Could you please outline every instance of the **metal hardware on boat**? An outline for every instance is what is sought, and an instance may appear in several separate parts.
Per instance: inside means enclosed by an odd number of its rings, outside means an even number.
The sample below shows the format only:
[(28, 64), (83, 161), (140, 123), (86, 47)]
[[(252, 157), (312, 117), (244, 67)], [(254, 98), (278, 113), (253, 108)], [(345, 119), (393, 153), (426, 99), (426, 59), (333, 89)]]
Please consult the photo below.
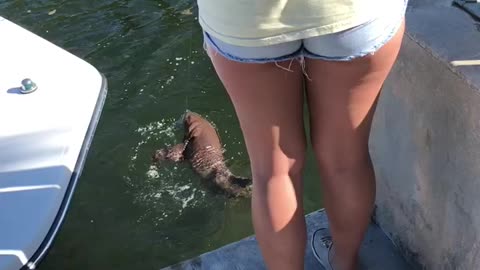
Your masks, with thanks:
[(27, 78), (25, 79), (23, 79), (21, 83), (22, 85), (20, 92), (24, 94), (32, 93), (32, 92), (36, 91), (38, 87), (37, 86), (31, 79)]

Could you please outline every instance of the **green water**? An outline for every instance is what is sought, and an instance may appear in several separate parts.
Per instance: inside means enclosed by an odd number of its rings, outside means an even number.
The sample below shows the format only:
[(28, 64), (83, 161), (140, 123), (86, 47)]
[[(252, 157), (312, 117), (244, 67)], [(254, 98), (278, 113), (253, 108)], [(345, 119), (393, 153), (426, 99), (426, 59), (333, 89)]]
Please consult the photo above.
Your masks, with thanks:
[[(186, 109), (201, 113), (213, 122), (220, 132), (232, 170), (237, 174), (249, 175), (249, 163), (240, 129), (231, 103), (202, 48), (202, 36), (196, 17), (197, 12), (192, 0), (151, 1), (147, 0), (79, 0), (61, 1), (45, 0), (37, 1), (5, 0), (0, 2), (0, 15), (15, 22), (91, 63), (109, 79), (109, 93), (88, 159), (64, 224), (49, 254), (39, 269), (79, 269), (158, 269), (214, 249), (252, 234), (249, 200), (230, 201), (205, 189), (186, 164), (168, 164), (159, 168), (151, 167), (150, 156), (155, 148), (174, 143), (180, 139), (180, 132), (174, 128), (174, 123)], [(320, 186), (311, 153), (305, 175), (305, 211), (310, 212), (320, 207)]]

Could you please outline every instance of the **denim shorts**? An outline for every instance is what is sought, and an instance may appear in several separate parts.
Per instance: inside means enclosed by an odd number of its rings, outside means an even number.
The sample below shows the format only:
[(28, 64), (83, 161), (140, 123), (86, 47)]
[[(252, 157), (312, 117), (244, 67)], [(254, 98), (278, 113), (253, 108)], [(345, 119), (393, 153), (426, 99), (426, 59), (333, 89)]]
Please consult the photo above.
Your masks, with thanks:
[(362, 24), (340, 32), (318, 36), (301, 40), (297, 40), (273, 45), (258, 47), (245, 47), (228, 44), (216, 38), (204, 31), (204, 44), (213, 49), (227, 59), (239, 62), (248, 63), (265, 63), (307, 58), (334, 61), (348, 61), (374, 53), (385, 44), (397, 33), (403, 22), (408, 0), (390, 0), (394, 3), (390, 7), (379, 15)]

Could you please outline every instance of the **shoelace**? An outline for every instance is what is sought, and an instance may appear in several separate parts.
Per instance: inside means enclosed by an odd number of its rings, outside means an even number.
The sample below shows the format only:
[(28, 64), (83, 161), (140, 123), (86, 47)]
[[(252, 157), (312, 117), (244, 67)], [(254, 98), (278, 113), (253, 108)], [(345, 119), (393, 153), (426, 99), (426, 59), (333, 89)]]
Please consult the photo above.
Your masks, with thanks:
[[(333, 268), (330, 262), (329, 256), (329, 252), (333, 244), (333, 240), (331, 236), (332, 235), (327, 234), (327, 235), (322, 237), (319, 239), (321, 244), (328, 250), (327, 255), (326, 261), (324, 263), (328, 264), (326, 265), (323, 266), (328, 268), (326, 269), (333, 269)], [(317, 252), (314, 245), (312, 245), (312, 246), (314, 253), (318, 260), (320, 260), (322, 259), (318, 257)], [(318, 232), (319, 232), (318, 230), (315, 234)]]
[(331, 236), (325, 236), (320, 239), (322, 243), (327, 249), (331, 247), (333, 243), (332, 238)]

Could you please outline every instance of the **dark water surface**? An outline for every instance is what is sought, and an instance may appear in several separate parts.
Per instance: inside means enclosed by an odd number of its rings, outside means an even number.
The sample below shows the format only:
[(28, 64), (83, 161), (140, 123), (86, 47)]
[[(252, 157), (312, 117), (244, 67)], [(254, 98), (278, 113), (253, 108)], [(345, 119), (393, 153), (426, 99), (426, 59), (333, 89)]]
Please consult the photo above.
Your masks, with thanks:
[[(252, 234), (249, 200), (229, 201), (206, 190), (186, 164), (169, 164), (160, 168), (151, 167), (150, 157), (153, 150), (166, 144), (172, 144), (180, 139), (180, 132), (174, 128), (174, 123), (186, 109), (201, 113), (213, 122), (220, 132), (232, 170), (239, 175), (250, 175), (249, 163), (238, 122), (231, 103), (202, 48), (202, 36), (196, 17), (197, 12), (193, 0), (145, 0), (78, 0), (63, 1), (43, 0), (35, 1), (5, 0), (0, 2), (0, 15), (28, 29), (91, 63), (108, 77), (109, 93), (89, 156), (65, 222), (49, 254), (39, 269), (70, 269), (74, 270), (97, 269), (157, 269), (214, 249)], [(320, 207), (320, 186), (311, 153), (305, 175), (305, 212), (310, 212)]]

